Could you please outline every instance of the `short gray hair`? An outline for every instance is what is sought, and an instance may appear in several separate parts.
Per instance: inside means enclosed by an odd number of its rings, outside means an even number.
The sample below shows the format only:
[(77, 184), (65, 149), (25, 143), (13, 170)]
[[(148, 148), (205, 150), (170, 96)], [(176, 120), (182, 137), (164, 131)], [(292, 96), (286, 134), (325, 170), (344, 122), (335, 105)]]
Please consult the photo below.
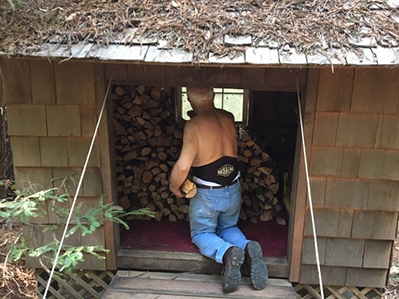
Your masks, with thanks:
[(187, 95), (190, 100), (191, 101), (196, 104), (197, 104), (203, 101), (213, 101), (214, 94), (213, 89), (214, 88), (208, 87), (187, 87)]

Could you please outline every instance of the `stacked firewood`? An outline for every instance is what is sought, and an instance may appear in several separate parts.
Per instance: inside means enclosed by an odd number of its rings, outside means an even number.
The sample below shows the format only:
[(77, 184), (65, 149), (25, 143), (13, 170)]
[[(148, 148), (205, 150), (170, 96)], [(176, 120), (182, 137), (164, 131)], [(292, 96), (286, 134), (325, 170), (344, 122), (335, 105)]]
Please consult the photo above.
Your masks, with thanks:
[(240, 128), (238, 146), (240, 166), (243, 203), (240, 216), (241, 219), (246, 220), (248, 219), (255, 224), (259, 221), (267, 221), (276, 218), (278, 223), (285, 225), (285, 220), (279, 216), (282, 207), (276, 196), (279, 188), (278, 178), (275, 164), (266, 152), (262, 151), (260, 147), (253, 140), (247, 130)]
[[(155, 219), (160, 220), (165, 217), (172, 221), (188, 218), (189, 206), (189, 199), (177, 198), (169, 191), (169, 178), (171, 170), (180, 154), (185, 121), (176, 122), (172, 98), (172, 90), (158, 87), (134, 86), (113, 86), (113, 120), (115, 140), (117, 180), (119, 196), (119, 205), (128, 211), (144, 207), (148, 208), (155, 212)], [(239, 155), (243, 194), (243, 207), (240, 217), (244, 220), (248, 219), (253, 222), (266, 221), (278, 216), (281, 207), (275, 195), (278, 189), (278, 182), (275, 169), (269, 156), (259, 148), (245, 130), (240, 128)]]
[(184, 199), (176, 199), (169, 190), (169, 176), (172, 168), (180, 153), (182, 141), (184, 122), (176, 123), (173, 104), (171, 100), (171, 89), (156, 87), (148, 87), (141, 85), (139, 86), (114, 86), (114, 108), (113, 119), (115, 138), (117, 180), (119, 196), (119, 205), (126, 210), (130, 210), (145, 207), (150, 209), (156, 213), (155, 219), (159, 220), (166, 215), (171, 222), (180, 219), (186, 219), (188, 214), (188, 202)]

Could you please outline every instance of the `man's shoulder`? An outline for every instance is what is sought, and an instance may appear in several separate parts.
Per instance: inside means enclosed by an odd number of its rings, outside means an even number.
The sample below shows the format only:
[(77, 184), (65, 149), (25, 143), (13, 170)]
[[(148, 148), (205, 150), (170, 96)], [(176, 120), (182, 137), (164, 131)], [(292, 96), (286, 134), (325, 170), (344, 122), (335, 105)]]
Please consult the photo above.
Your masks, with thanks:
[(234, 118), (233, 114), (225, 110), (221, 109), (216, 109), (211, 113), (201, 113), (197, 115), (193, 118), (188, 121), (186, 125), (188, 125), (194, 127), (203, 125), (205, 123), (209, 124), (214, 123), (218, 123), (220, 119), (226, 118), (234, 121)]
[(206, 119), (202, 116), (198, 115), (188, 121), (187, 122), (185, 125), (184, 131), (186, 132), (190, 131), (192, 132), (197, 131), (198, 128), (202, 126), (202, 124), (206, 122)]
[(196, 129), (196, 128), (200, 127), (203, 122), (205, 121), (203, 117), (198, 115), (193, 118), (187, 121), (187, 123), (185, 125), (184, 131), (195, 131)]
[(233, 118), (234, 118), (234, 115), (230, 112), (226, 110), (220, 109), (219, 110), (221, 113), (222, 114), (228, 117)]

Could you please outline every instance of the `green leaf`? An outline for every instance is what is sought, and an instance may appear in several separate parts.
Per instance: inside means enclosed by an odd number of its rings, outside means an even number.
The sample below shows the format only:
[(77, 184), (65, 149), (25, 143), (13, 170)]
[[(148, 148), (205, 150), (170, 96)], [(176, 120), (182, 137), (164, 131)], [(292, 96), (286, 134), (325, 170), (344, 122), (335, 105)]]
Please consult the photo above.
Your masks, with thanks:
[(10, 6), (13, 8), (15, 7), (15, 4), (11, 1), (13, 0), (7, 0)]
[(115, 218), (114, 221), (115, 222), (120, 224), (123, 225), (126, 230), (129, 230), (129, 228), (128, 224), (124, 221), (118, 218)]
[(24, 237), (22, 235), (19, 239), (19, 242), (15, 245), (11, 247), (11, 249), (9, 257), (8, 262), (15, 262), (19, 261), (24, 254), (27, 250), (27, 249)]
[(79, 227), (75, 225), (76, 226), (74, 226), (69, 230), (67, 234), (69, 235), (67, 236), (73, 235), (79, 228)]
[(48, 226), (43, 229), (43, 233), (47, 233), (46, 232), (58, 229), (60, 226), (58, 224), (54, 224), (49, 226)]
[(81, 228), (82, 232), (82, 236), (85, 236), (91, 232), (87, 229), (88, 228), (82, 225)]
[(47, 244), (38, 248), (31, 250), (28, 255), (32, 257), (39, 257), (47, 253), (51, 252), (55, 252), (58, 248), (58, 246), (56, 250), (54, 242), (51, 242)]
[(104, 216), (107, 218), (113, 218), (113, 216), (110, 212), (106, 212), (105, 214), (104, 212)]

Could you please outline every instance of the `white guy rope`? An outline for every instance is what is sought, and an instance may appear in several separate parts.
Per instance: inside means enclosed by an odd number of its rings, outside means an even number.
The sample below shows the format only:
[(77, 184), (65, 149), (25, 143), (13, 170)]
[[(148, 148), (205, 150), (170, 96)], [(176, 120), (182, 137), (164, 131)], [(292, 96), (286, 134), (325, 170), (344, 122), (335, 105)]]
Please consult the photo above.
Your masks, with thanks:
[(310, 211), (314, 243), (316, 260), (318, 273), (319, 282), (321, 295), (321, 298), (324, 299), (324, 293), (321, 272), (319, 256), (317, 238), (314, 218), (313, 205), (311, 193), (310, 182), (308, 168), (307, 155), (305, 141), (303, 123), (302, 113), (301, 100), (300, 96), (298, 78), (298, 74), (296, 74), (296, 82), (297, 96), (299, 113), (299, 120), (301, 136), (302, 145), (304, 160), (306, 178), (308, 195)]
[(100, 124), (108, 95), (111, 85), (113, 74), (112, 73), (105, 96), (103, 102), (95, 129), (89, 149), (83, 169), (80, 177), (71, 207), (65, 226), (65, 227), (59, 246), (58, 250), (56, 254), (47, 284), (43, 297), (43, 299), (47, 299), (46, 298), (51, 282), (58, 260), (62, 247), (68, 228), (73, 212), (77, 199), (83, 180), (84, 176), (88, 163), (94, 144)]

